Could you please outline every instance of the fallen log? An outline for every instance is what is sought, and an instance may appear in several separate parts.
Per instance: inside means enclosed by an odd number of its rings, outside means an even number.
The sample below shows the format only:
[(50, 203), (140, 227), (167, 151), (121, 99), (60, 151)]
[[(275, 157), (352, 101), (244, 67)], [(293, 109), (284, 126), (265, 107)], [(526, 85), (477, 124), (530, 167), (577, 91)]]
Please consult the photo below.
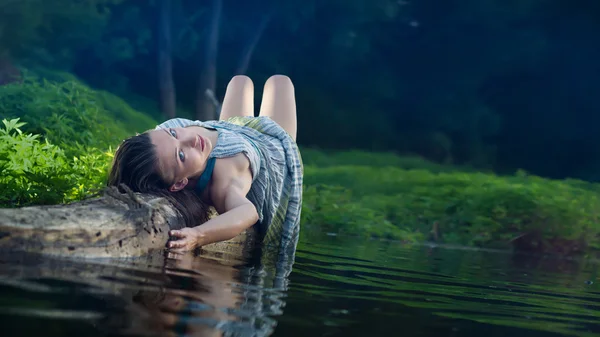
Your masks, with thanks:
[[(164, 198), (131, 192), (121, 193), (114, 186), (105, 190), (104, 195), (90, 199), (63, 205), (41, 206), (34, 206), (10, 209), (0, 209), (0, 251), (19, 251), (62, 256), (94, 258), (123, 258), (145, 256), (164, 249), (169, 238), (169, 229), (183, 227), (183, 218), (173, 205)], [(246, 254), (254, 244), (254, 231), (250, 229), (230, 240), (203, 246), (202, 250), (226, 253), (238, 256)]]

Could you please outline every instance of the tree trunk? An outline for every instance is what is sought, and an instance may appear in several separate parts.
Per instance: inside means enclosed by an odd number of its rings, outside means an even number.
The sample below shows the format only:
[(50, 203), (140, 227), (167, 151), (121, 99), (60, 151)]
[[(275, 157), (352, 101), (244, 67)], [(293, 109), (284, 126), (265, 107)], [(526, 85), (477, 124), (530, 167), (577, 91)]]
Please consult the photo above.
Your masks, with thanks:
[(203, 70), (200, 76), (199, 83), (196, 95), (196, 113), (197, 119), (204, 121), (217, 119), (216, 110), (215, 106), (208, 97), (207, 90), (211, 90), (214, 94), (216, 91), (216, 75), (217, 65), (218, 43), (220, 32), (220, 23), (222, 8), (222, 0), (213, 0), (213, 10), (211, 24), (207, 44)]
[[(164, 249), (169, 237), (168, 230), (183, 227), (183, 219), (177, 210), (165, 199), (152, 196), (131, 193), (121, 194), (114, 188), (109, 188), (104, 196), (65, 205), (40, 206), (0, 209), (0, 251), (20, 251), (54, 255), (81, 257), (107, 257), (116, 258), (145, 256)], [(242, 256), (254, 243), (254, 233), (251, 229), (230, 240), (205, 246), (201, 250), (224, 252)]]
[(252, 57), (258, 43), (270, 21), (273, 14), (273, 10), (263, 17), (257, 29), (249, 42), (244, 50), (239, 64), (235, 75), (245, 75), (247, 71)]
[(171, 0), (160, 0), (159, 12), (158, 43), (158, 65), (159, 77), (160, 105), (161, 111), (169, 118), (174, 118), (176, 115), (176, 96), (172, 70), (172, 51), (171, 20)]
[(22, 81), (22, 76), (20, 71), (13, 63), (8, 57), (2, 57), (0, 54), (0, 86), (13, 83)]

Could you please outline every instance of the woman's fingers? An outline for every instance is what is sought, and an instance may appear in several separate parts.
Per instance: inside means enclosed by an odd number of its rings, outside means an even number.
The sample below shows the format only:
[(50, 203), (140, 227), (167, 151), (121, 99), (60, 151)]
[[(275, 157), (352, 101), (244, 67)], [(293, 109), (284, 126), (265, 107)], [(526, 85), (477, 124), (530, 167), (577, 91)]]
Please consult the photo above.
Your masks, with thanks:
[(183, 244), (179, 241), (170, 241), (168, 245), (169, 248), (179, 248), (183, 246)]
[(173, 237), (183, 238), (187, 236), (186, 235), (183, 231), (177, 230), (173, 230), (169, 232), (169, 235)]
[(185, 235), (182, 235), (179, 240), (174, 240), (169, 241), (168, 246), (168, 248), (173, 249), (189, 249), (189, 248), (192, 244), (192, 243), (189, 237), (185, 237)]
[[(193, 250), (195, 246), (196, 242), (193, 232), (188, 229), (182, 230), (173, 230), (169, 232), (171, 239), (167, 245), (168, 248), (173, 249)], [(175, 238), (175, 240), (172, 239)]]

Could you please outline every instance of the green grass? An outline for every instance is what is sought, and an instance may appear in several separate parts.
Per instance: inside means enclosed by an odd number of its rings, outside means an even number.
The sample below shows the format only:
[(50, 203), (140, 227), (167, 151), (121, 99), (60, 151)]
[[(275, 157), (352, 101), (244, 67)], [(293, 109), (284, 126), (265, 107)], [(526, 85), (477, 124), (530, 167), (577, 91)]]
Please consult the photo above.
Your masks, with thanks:
[(12, 207), (45, 204), (56, 204), (79, 200), (92, 194), (105, 183), (113, 149), (126, 137), (153, 127), (157, 124), (152, 118), (133, 109), (118, 97), (103, 91), (93, 90), (69, 74), (43, 71), (44, 78), (34, 73), (26, 73), (22, 82), (14, 83), (0, 87), (0, 110), (3, 123), (0, 127), (0, 207)]
[[(490, 173), (472, 172), (450, 167), (444, 169), (426, 161), (422, 168), (406, 168), (405, 158), (384, 153), (377, 161), (377, 154), (360, 154), (355, 151), (328, 157), (327, 166), (305, 165), (305, 190), (303, 208), (303, 225), (309, 231), (313, 228), (341, 234), (419, 242), (432, 238), (434, 231), (443, 242), (462, 245), (507, 248), (517, 246), (531, 250), (573, 253), (588, 247), (600, 249), (600, 202), (597, 185), (581, 181), (569, 181), (551, 180), (523, 174), (502, 177)], [(354, 164), (354, 159), (344, 160), (362, 156), (372, 159), (363, 165)], [(319, 162), (308, 157), (307, 163)]]
[(103, 91), (94, 90), (66, 74), (58, 73), (54, 75), (55, 80), (49, 80), (45, 77), (41, 78), (34, 74), (28, 73), (22, 83), (15, 83), (0, 87), (0, 110), (4, 119), (12, 119), (17, 118), (26, 123), (22, 131), (41, 135), (55, 144), (71, 147), (79, 145), (97, 147), (105, 147), (116, 144), (129, 135), (151, 128), (156, 125), (156, 121), (144, 114), (133, 109), (118, 97)]

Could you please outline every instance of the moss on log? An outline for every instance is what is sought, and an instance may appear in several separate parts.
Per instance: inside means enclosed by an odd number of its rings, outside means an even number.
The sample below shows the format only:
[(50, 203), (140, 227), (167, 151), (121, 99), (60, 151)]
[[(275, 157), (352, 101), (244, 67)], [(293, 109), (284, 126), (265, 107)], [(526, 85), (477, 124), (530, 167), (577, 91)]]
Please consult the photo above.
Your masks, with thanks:
[[(108, 188), (103, 196), (63, 205), (37, 206), (9, 209), (0, 209), (0, 251), (20, 251), (53, 255), (80, 257), (107, 257), (116, 258), (144, 256), (156, 251), (164, 249), (169, 237), (168, 233), (170, 229), (184, 227), (183, 219), (179, 213), (166, 199), (130, 192), (124, 194), (120, 193), (114, 188)], [(240, 256), (254, 245), (254, 231), (248, 230), (230, 240), (201, 247), (205, 250), (222, 252)]]

